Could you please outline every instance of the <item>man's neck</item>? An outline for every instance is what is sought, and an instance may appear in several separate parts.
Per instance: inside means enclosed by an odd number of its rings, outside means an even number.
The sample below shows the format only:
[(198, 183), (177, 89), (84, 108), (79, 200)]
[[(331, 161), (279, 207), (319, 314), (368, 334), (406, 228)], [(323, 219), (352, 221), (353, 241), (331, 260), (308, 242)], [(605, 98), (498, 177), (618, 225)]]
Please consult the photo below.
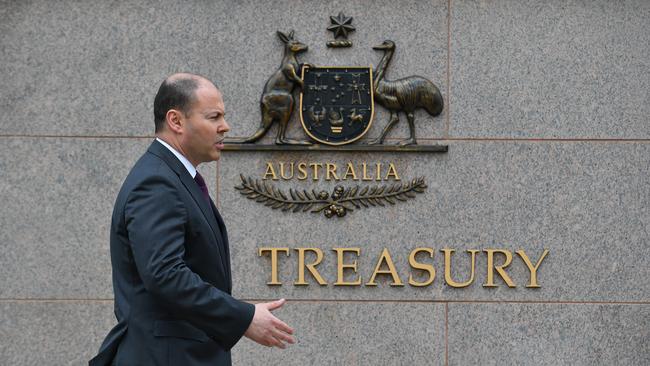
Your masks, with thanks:
[(176, 157), (184, 166), (190, 175), (194, 178), (197, 172), (196, 168), (179, 149), (175, 147), (162, 136), (157, 135), (156, 140), (173, 153)]

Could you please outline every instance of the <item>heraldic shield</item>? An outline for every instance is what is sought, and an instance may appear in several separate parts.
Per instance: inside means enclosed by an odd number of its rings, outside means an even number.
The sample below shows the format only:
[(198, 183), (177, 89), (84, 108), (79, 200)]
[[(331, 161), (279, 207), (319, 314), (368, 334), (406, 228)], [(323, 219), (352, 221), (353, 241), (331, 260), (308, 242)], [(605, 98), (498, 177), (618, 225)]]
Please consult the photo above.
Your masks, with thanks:
[(372, 67), (341, 66), (331, 67), (309, 67), (305, 66), (302, 70), (302, 78), (304, 86), (300, 96), (300, 119), (305, 132), (312, 138), (321, 143), (329, 145), (342, 145), (351, 143), (361, 138), (370, 128), (374, 115), (373, 88)]

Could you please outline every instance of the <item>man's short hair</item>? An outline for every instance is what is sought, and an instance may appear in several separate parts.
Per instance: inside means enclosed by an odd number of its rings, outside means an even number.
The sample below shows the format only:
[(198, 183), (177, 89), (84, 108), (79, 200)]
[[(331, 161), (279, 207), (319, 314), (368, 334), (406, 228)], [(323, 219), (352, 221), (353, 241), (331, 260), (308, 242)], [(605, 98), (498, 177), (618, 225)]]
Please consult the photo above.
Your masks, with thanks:
[(154, 99), (154, 111), (155, 133), (161, 131), (164, 126), (167, 112), (171, 109), (176, 109), (187, 115), (196, 99), (195, 92), (199, 86), (199, 81), (197, 77), (178, 77), (176, 78), (167, 78), (161, 85)]

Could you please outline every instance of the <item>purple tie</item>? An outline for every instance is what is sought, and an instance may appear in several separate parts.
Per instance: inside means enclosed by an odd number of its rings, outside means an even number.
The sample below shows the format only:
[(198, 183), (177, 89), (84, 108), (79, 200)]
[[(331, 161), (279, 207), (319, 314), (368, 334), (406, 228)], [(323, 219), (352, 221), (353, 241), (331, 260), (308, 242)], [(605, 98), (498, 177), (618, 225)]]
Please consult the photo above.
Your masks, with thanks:
[(209, 193), (206, 183), (204, 179), (198, 171), (197, 170), (195, 178), (194, 179), (197, 184), (201, 190), (205, 199), (210, 203), (211, 199)]

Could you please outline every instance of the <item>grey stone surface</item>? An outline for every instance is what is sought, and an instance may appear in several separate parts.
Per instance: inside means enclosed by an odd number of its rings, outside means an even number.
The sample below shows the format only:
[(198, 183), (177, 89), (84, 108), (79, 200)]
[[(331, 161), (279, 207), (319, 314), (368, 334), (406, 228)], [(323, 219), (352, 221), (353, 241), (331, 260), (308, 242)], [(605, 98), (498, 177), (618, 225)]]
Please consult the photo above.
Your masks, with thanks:
[[(36, 1), (0, 1), (0, 110), (6, 117), (0, 128), (0, 365), (86, 364), (114, 324), (108, 234), (114, 197), (133, 163), (144, 152), (153, 133), (152, 106), (155, 91), (164, 77), (176, 71), (196, 72), (216, 81), (223, 92), (232, 136), (248, 136), (260, 125), (259, 98), (264, 83), (280, 64), (283, 47), (275, 32), (292, 30), (310, 49), (298, 60), (318, 65), (377, 65), (383, 54), (370, 48), (388, 38), (398, 45), (387, 75), (390, 80), (418, 74), (433, 80), (445, 96), (445, 112), (435, 119), (420, 111), (416, 113), (417, 134), (426, 144), (439, 142), (449, 122), (449, 138), (478, 138), (451, 142), (448, 154), (226, 153), (223, 162), (201, 167), (229, 228), (235, 296), (252, 301), (286, 297), (291, 300), (275, 314), (296, 328), (298, 343), (283, 351), (261, 347), (245, 339), (232, 350), (236, 365), (280, 364), (287, 365), (372, 364), (445, 365), (492, 364), (650, 365), (650, 267), (646, 264), (650, 253), (650, 144), (646, 141), (578, 142), (564, 139), (650, 139), (649, 5), (648, 1), (449, 1), (441, 0), (389, 1), (198, 1)], [(353, 164), (394, 162), (403, 180), (425, 176), (427, 193), (393, 207), (357, 209), (341, 219), (312, 214), (286, 214), (245, 199), (232, 187), (239, 184), (239, 173), (261, 178), (267, 161)], [(433, 247), (436, 278), (431, 287), (391, 287), (386, 276), (377, 279), (378, 287), (336, 287), (336, 247), (360, 247), (359, 273), (366, 284), (383, 248), (389, 249), (403, 283), (409, 279), (408, 254), (416, 247)], [(453, 276), (458, 281), (468, 278), (466, 249), (523, 249), (535, 260), (545, 248), (551, 251), (537, 273), (541, 289), (527, 289), (528, 271), (516, 255), (507, 271), (518, 287), (509, 289), (497, 275), (497, 288), (486, 288), (486, 255), (478, 254), (474, 284), (461, 290), (445, 286), (442, 248), (455, 248)], [(320, 247), (326, 256), (318, 269), (329, 285), (320, 286), (307, 274), (308, 286), (296, 286), (297, 253), (280, 257), (282, 287), (269, 287), (270, 259), (256, 255), (259, 247)], [(329, 16), (342, 12), (355, 18), (352, 49), (327, 49)], [(332, 191), (337, 182), (294, 182), (277, 182), (277, 186)], [(374, 124), (366, 138), (376, 137), (389, 119), (385, 110), (377, 105)], [(304, 138), (297, 112), (288, 127), (290, 136)], [(390, 141), (405, 137), (408, 130), (403, 116)], [(501, 141), (492, 139), (524, 138), (532, 141)], [(276, 128), (262, 141), (273, 142)]]
[[(283, 48), (275, 31), (294, 29), (296, 37), (311, 48), (300, 60), (323, 65), (377, 65), (382, 54), (370, 48), (386, 39), (393, 39), (398, 46), (387, 77), (396, 78), (417, 74), (432, 79), (444, 93), (446, 89), (447, 36), (446, 31), (447, 1), (422, 0), (405, 3), (385, 0), (372, 2), (360, 1), (302, 2), (283, 0), (269, 4), (257, 1), (241, 1), (234, 6), (230, 1), (207, 2), (143, 1), (126, 3), (86, 2), (4, 2), (0, 8), (0, 72), (4, 77), (0, 92), (0, 110), (13, 119), (0, 127), (1, 134), (132, 135), (151, 135), (152, 122), (148, 126), (140, 121), (152, 121), (152, 106), (155, 91), (165, 76), (176, 71), (188, 71), (202, 74), (215, 81), (224, 91), (229, 120), (234, 127), (233, 137), (251, 134), (260, 124), (259, 98), (266, 79), (280, 66)], [(330, 17), (340, 11), (353, 17), (357, 31), (350, 35), (355, 47), (348, 49), (327, 50), (325, 44), (333, 35), (326, 30)], [(417, 114), (420, 136), (441, 135), (444, 117), (432, 118), (422, 112)], [(369, 133), (376, 135), (389, 116), (379, 110), (376, 117), (378, 126)], [(291, 123), (291, 134), (303, 135), (296, 113)], [(406, 136), (406, 125), (403, 121), (393, 136)]]
[(562, 138), (650, 138), (647, 116), (650, 112), (650, 22), (650, 2), (643, 0), (620, 2), (606, 1), (555, 0), (542, 2), (530, 0), (526, 1), (453, 1), (451, 14), (450, 78), (451, 82), (450, 137)]
[(449, 365), (646, 365), (650, 364), (650, 305), (546, 304), (453, 304), (449, 305)]
[(104, 337), (115, 323), (112, 302), (83, 301), (85, 302), (60, 301), (54, 302), (31, 301), (9, 302), (1, 301), (0, 306), (0, 364), (5, 365), (25, 366), (30, 365), (87, 365), (89, 360), (95, 355)]
[[(109, 249), (109, 230), (114, 200), (123, 181), (134, 163), (148, 147), (151, 139), (49, 138), (0, 138), (0, 201), (4, 204), (0, 214), (0, 250), (3, 254), (0, 258), (0, 298), (111, 298), (112, 294)], [(214, 163), (201, 169), (214, 194), (216, 172)]]
[[(236, 293), (245, 298), (367, 299), (424, 299), (614, 301), (648, 301), (650, 268), (645, 263), (649, 254), (650, 201), (650, 143), (525, 142), (453, 142), (447, 154), (380, 154), (336, 155), (320, 153), (230, 153), (225, 155), (219, 168), (221, 210), (229, 229)], [(350, 160), (356, 162), (394, 162), (404, 180), (424, 176), (428, 185), (427, 192), (407, 202), (384, 208), (380, 207), (356, 210), (342, 219), (307, 213), (293, 214), (271, 209), (242, 196), (233, 187), (240, 184), (239, 173), (261, 179), (266, 161), (329, 162), (344, 163)], [(385, 277), (377, 287), (336, 287), (336, 256), (333, 247), (360, 247), (359, 271), (364, 283), (369, 279), (382, 249), (388, 248), (404, 283), (409, 277), (408, 255), (415, 247), (431, 247), (437, 250), (433, 262), (437, 272), (435, 282), (430, 287), (389, 287)], [(497, 288), (483, 288), (486, 278), (486, 254), (477, 256), (475, 283), (464, 289), (454, 289), (444, 285), (444, 268), (441, 247), (458, 249), (454, 259), (454, 278), (459, 280), (469, 276), (469, 255), (460, 252), (467, 249), (503, 248), (512, 251), (524, 249), (534, 262), (546, 248), (550, 252), (538, 272), (541, 289), (525, 288), (529, 274), (524, 264), (516, 255), (508, 271), (518, 288), (507, 288), (500, 278), (496, 279)], [(320, 247), (326, 256), (318, 269), (329, 285), (320, 287), (308, 276), (311, 286), (295, 286), (297, 267), (296, 252), (280, 257), (282, 286), (266, 286), (271, 273), (269, 256), (257, 257), (258, 247)], [(324, 181), (315, 183), (295, 181), (275, 183), (286, 192), (291, 187), (331, 191), (335, 183)], [(347, 181), (340, 184), (347, 187), (355, 183)]]
[[(442, 365), (444, 361), (444, 305), (421, 303), (328, 303), (290, 302), (274, 313), (295, 328), (297, 343), (286, 350), (270, 349), (256, 344), (245, 338), (233, 349), (234, 365), (306, 365), (333, 365), (346, 364), (353, 365), (382, 364)], [(2, 302), (0, 307), (0, 364), (8, 365), (82, 365), (95, 355), (105, 335), (115, 324), (112, 301), (38, 301)]]
[(288, 303), (275, 314), (295, 328), (297, 343), (284, 350), (264, 348), (247, 339), (242, 340), (233, 350), (233, 365), (444, 365), (444, 354), (445, 350), (444, 335), (445, 313), (443, 304), (419, 303), (326, 302), (322, 303), (310, 302)]

